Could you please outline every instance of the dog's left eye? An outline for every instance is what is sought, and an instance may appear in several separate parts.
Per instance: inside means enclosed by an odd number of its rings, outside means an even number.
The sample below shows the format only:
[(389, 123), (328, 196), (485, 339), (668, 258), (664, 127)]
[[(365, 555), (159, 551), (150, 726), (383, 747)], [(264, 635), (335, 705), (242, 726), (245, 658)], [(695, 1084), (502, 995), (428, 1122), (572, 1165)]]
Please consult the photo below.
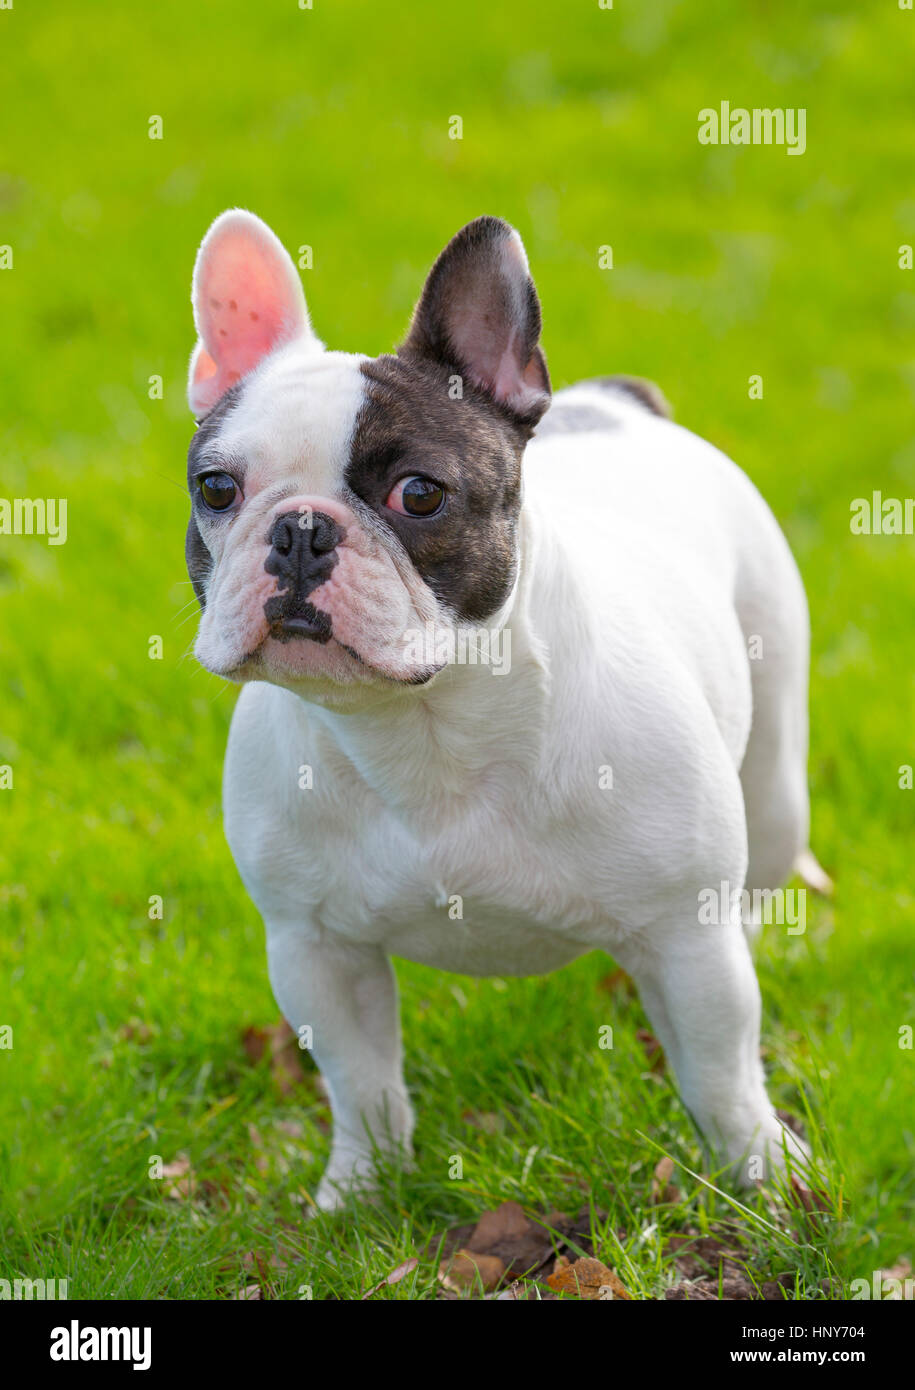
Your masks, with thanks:
[(432, 516), (441, 510), (445, 500), (445, 489), (432, 479), (421, 475), (414, 475), (400, 480), (393, 488), (386, 501), (386, 506), (392, 510), (404, 515), (424, 518)]
[(202, 476), (199, 480), (199, 487), (201, 496), (206, 506), (212, 511), (225, 511), (233, 504), (238, 492), (237, 485), (229, 475), (221, 472), (214, 472)]

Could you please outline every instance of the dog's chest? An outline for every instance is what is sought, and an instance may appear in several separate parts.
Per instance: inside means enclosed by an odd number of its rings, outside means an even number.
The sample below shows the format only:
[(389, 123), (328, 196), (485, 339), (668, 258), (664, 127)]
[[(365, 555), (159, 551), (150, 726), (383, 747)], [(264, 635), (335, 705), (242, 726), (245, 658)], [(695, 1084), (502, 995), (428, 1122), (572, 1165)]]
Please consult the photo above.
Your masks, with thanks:
[[(605, 940), (609, 915), (583, 866), (590, 850), (585, 826), (575, 852), (564, 851), (552, 841), (548, 818), (519, 797), (509, 814), (499, 803), (473, 804), (461, 814), (439, 814), (439, 819), (405, 818), (367, 797), (359, 814), (350, 816), (344, 846), (330, 826), (323, 849), (311, 839), (323, 868), (315, 916), (324, 928), (346, 938), (377, 944), (390, 954), (459, 973), (520, 975), (544, 973), (564, 964), (590, 947), (591, 934), (601, 929)], [(313, 871), (303, 864), (301, 893), (314, 899), (316, 886)]]

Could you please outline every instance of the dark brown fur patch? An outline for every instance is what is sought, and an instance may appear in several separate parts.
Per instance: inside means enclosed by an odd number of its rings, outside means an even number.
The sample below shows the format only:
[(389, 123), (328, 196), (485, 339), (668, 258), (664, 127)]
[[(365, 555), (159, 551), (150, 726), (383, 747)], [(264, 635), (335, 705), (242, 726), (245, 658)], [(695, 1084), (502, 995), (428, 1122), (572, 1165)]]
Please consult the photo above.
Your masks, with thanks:
[[(451, 375), (447, 366), (425, 358), (382, 356), (361, 365), (366, 381), (366, 400), (358, 415), (345, 477), (350, 489), (380, 516), (401, 542), (418, 572), (436, 595), (462, 619), (475, 623), (494, 613), (510, 595), (517, 564), (517, 524), (520, 505), (521, 458), (531, 429), (492, 403), (485, 393), (464, 382), (462, 399), (449, 398)], [(426, 519), (401, 516), (384, 506), (396, 481), (413, 474), (428, 476), (446, 488), (446, 503), (440, 514)]]

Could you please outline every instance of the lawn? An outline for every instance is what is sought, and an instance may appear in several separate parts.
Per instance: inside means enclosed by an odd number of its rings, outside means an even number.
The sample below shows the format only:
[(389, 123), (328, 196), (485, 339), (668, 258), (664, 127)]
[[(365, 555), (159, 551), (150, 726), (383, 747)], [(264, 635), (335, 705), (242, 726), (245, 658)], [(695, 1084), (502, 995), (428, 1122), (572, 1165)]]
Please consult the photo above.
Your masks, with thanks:
[[(900, 267), (900, 246), (915, 242), (914, 12), (846, 0), (541, 4), (377, 5), (366, 0), (139, 6), (16, 2), (0, 12), (3, 79), (0, 240), (14, 258), (0, 273), (1, 495), (68, 499), (68, 540), (0, 535), (0, 758), (14, 784), (0, 790), (0, 1028), (12, 1028), (12, 1048), (0, 1046), (0, 1277), (68, 1278), (71, 1297), (225, 1298), (255, 1284), (268, 1296), (356, 1297), (409, 1256), (420, 1264), (380, 1297), (434, 1298), (437, 1263), (429, 1242), (509, 1199), (535, 1214), (591, 1207), (593, 1248), (638, 1298), (659, 1298), (681, 1275), (669, 1237), (731, 1228), (755, 1280), (783, 1279), (789, 1297), (826, 1298), (915, 1252), (915, 1052), (899, 1045), (915, 1018), (912, 855), (915, 791), (900, 788), (900, 766), (915, 763), (914, 538), (852, 534), (852, 499), (915, 493), (915, 272)], [(220, 830), (220, 764), (236, 692), (194, 666), (195, 611), (183, 561), (191, 266), (210, 219), (232, 204), (257, 210), (290, 249), (313, 247), (313, 268), (302, 271), (314, 326), (330, 346), (377, 353), (399, 341), (428, 265), (453, 232), (478, 213), (503, 215), (522, 231), (542, 300), (553, 385), (618, 370), (658, 380), (682, 421), (732, 454), (764, 492), (789, 537), (805, 578), (812, 613), (811, 776), (814, 850), (838, 884), (833, 901), (810, 900), (805, 934), (769, 927), (758, 946), (766, 1058), (775, 1103), (802, 1119), (828, 1173), (825, 1210), (801, 1210), (719, 1185), (669, 1078), (638, 1038), (646, 1019), (605, 956), (593, 955), (546, 979), (471, 981), (398, 962), (409, 1084), (418, 1114), (416, 1168), (392, 1175), (381, 1199), (332, 1218), (306, 1219), (328, 1147), (328, 1110), (313, 1070), (291, 1082), (254, 1052), (275, 1019), (259, 919), (237, 876)], [(700, 145), (697, 113), (720, 104), (807, 109), (807, 149)], [(674, 1159), (673, 1191), (650, 1195), (661, 1153)], [(614, 1027), (613, 1051), (595, 1045), (603, 1024)]]

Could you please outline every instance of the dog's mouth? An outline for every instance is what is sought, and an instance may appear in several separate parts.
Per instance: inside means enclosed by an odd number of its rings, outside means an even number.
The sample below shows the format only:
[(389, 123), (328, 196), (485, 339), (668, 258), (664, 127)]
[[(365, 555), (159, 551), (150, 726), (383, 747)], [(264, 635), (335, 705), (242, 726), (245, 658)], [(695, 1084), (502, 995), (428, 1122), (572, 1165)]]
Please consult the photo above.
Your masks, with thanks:
[(268, 635), (281, 644), (297, 640), (310, 640), (323, 645), (329, 641), (332, 635), (333, 625), (331, 616), (311, 602), (306, 595), (297, 595), (284, 587), (265, 601), (262, 611), (268, 628)]
[(332, 625), (330, 617), (307, 603), (301, 610), (279, 615), (270, 621), (268, 635), (281, 644), (296, 640), (311, 640), (323, 645), (330, 641), (332, 634)]
[[(274, 680), (279, 684), (318, 683), (342, 688), (356, 684), (406, 688), (426, 686), (442, 671), (447, 663), (417, 666), (402, 672), (382, 666), (364, 656), (354, 647), (334, 637), (328, 624), (318, 622), (309, 614), (286, 616), (272, 624), (262, 640), (231, 670), (218, 673), (225, 678), (241, 683), (251, 680)], [(319, 651), (311, 646), (315, 642)]]
[[(316, 643), (323, 648), (332, 643), (338, 651), (346, 654), (359, 668), (358, 679), (407, 686), (427, 685), (443, 668), (442, 663), (419, 666), (402, 674), (371, 661), (353, 646), (334, 636), (332, 617), (304, 598), (290, 604), (287, 594), (278, 594), (264, 604), (264, 613), (269, 625), (267, 635), (257, 650), (264, 653), (271, 639), (284, 647), (291, 643)], [(284, 668), (290, 663), (295, 669), (312, 668), (319, 678), (335, 677), (336, 662), (315, 661), (307, 646), (301, 654), (284, 653), (280, 663)], [(348, 683), (352, 678), (347, 670), (345, 674)]]

